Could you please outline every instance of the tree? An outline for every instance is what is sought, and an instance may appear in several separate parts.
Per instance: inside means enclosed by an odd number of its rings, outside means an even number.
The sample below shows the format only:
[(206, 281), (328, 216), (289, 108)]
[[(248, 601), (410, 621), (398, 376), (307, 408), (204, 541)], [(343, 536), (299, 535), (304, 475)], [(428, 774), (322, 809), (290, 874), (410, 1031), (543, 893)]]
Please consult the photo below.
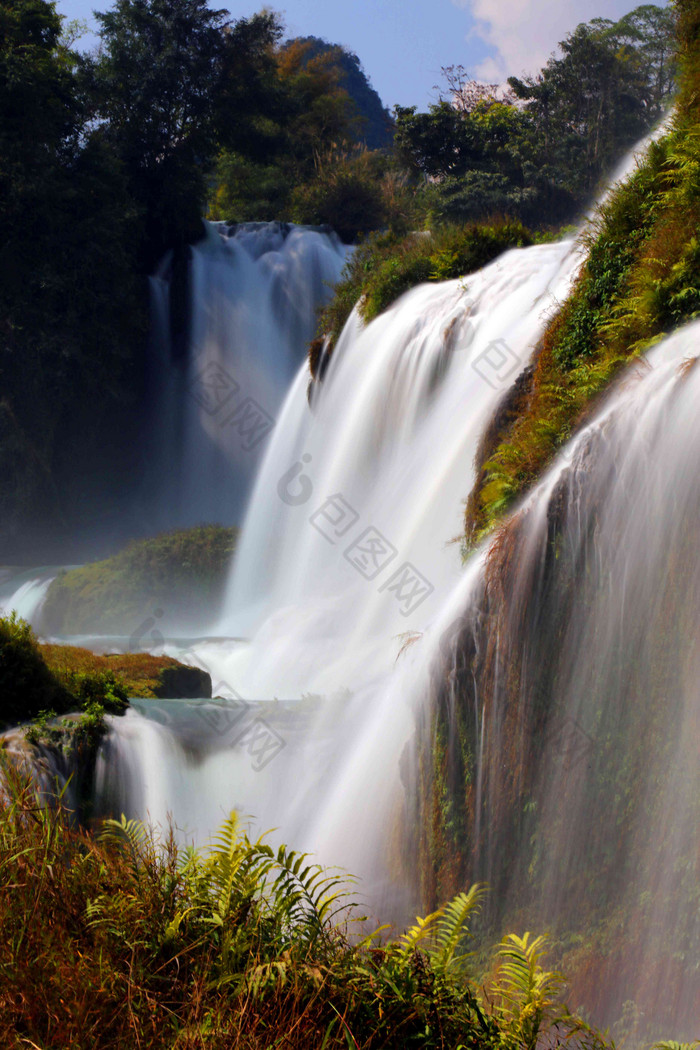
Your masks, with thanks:
[(645, 73), (650, 90), (650, 101), (654, 116), (660, 116), (669, 103), (678, 74), (676, 55), (676, 12), (674, 7), (660, 7), (650, 3), (638, 7), (622, 18), (615, 27), (615, 35), (621, 43), (633, 49)]
[(436, 84), (435, 88), (439, 93), (439, 102), (447, 102), (462, 113), (470, 113), (479, 106), (489, 105), (497, 103), (513, 104), (516, 96), (510, 88), (505, 88), (499, 84), (488, 84), (477, 81), (470, 77), (464, 66), (460, 65), (451, 65), (440, 69), (447, 86), (447, 92)]
[(534, 149), (541, 151), (542, 161), (560, 185), (566, 186), (582, 201), (592, 193), (601, 177), (624, 149), (628, 148), (644, 134), (657, 118), (671, 88), (671, 65), (669, 61), (672, 21), (663, 9), (648, 5), (634, 11), (618, 24), (603, 18), (580, 25), (561, 42), (562, 57), (552, 57), (538, 76), (521, 79), (512, 76), (508, 82), (516, 95), (524, 101), (535, 131)]
[(97, 478), (111, 460), (112, 435), (117, 432), (114, 412), (123, 414), (130, 377), (128, 348), (136, 342), (141, 315), (132, 277), (132, 211), (119, 163), (91, 131), (92, 110), (79, 58), (61, 44), (61, 22), (53, 4), (40, 0), (3, 0), (0, 9), (0, 249), (0, 497), (3, 511), (0, 529), (6, 546), (29, 536), (29, 523), (43, 522), (46, 532), (53, 533), (67, 520), (91, 465)]
[(220, 146), (256, 139), (250, 128), (265, 96), (263, 84), (269, 65), (269, 50), (280, 33), (276, 17), (268, 12), (231, 25), (225, 10), (209, 10), (204, 0), (118, 0), (113, 10), (96, 16), (101, 27), (102, 52), (93, 70), (104, 134), (122, 160), (129, 179), (130, 190), (144, 217), (143, 269), (149, 271), (168, 245), (184, 243), (198, 236), (206, 192), (206, 174)]
[(393, 124), (391, 116), (365, 74), (358, 56), (345, 47), (332, 44), (318, 37), (308, 36), (287, 41), (282, 50), (296, 49), (300, 46), (304, 47), (303, 60), (305, 65), (323, 55), (329, 68), (334, 70), (337, 86), (348, 95), (357, 117), (349, 131), (353, 140), (371, 150), (388, 149), (393, 141)]

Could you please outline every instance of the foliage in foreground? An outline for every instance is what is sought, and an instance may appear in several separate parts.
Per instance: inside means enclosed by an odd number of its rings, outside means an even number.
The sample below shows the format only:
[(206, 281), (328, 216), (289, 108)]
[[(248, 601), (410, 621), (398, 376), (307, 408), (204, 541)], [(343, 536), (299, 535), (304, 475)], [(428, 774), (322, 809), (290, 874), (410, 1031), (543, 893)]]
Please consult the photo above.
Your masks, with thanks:
[(254, 1048), (285, 1047), (362, 1048), (534, 1048), (540, 1038), (560, 1041), (575, 1033), (578, 1045), (603, 1046), (601, 1039), (560, 1005), (560, 975), (545, 972), (539, 963), (545, 946), (541, 938), (507, 936), (497, 949), (487, 981), (480, 986), (472, 976), (468, 933), (484, 892), (476, 886), (399, 936), (380, 945), (373, 934), (354, 944), (348, 937), (346, 919), (351, 910), (345, 879), (310, 862), (308, 856), (247, 837), (232, 814), (207, 852), (178, 848), (170, 834), (162, 844), (135, 821), (106, 821), (97, 840), (74, 828), (63, 808), (41, 808), (27, 778), (7, 765), (0, 809), (0, 973), (0, 1041), (5, 1045), (68, 1046), (79, 1048)]

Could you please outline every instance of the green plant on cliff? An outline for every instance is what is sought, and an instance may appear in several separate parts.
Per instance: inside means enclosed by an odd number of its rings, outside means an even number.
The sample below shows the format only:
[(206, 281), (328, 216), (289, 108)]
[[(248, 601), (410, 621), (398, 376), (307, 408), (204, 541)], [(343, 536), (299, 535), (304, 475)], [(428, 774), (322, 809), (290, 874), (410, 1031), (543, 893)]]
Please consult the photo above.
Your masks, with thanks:
[(480, 455), (480, 475), (468, 503), (465, 528), (467, 548), (487, 534), (542, 472), (564, 442), (586, 418), (622, 367), (680, 324), (700, 315), (700, 249), (696, 231), (700, 220), (700, 50), (697, 5), (688, 0), (677, 0), (680, 84), (675, 112), (667, 133), (651, 145), (633, 176), (613, 191), (583, 237), (589, 254), (569, 298), (547, 328), (525, 389), (518, 391), (513, 411), (503, 413), (504, 424), (485, 442)]
[(416, 233), (400, 238), (391, 233), (373, 234), (353, 253), (335, 290), (335, 296), (320, 316), (319, 331), (336, 340), (356, 304), (363, 320), (369, 322), (389, 307), (402, 294), (423, 282), (437, 282), (462, 277), (483, 267), (507, 250), (532, 244), (533, 236), (521, 223), (504, 219), (490, 223), (443, 227), (433, 233)]

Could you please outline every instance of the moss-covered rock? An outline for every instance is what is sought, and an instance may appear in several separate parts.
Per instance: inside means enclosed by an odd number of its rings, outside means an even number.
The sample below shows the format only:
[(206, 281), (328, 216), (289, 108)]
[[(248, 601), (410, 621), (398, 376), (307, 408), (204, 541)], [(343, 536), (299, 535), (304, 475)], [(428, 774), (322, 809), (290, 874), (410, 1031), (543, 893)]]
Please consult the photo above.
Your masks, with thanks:
[(237, 537), (237, 529), (213, 525), (204, 525), (192, 529), (175, 531), (149, 539), (132, 542), (121, 552), (111, 558), (62, 573), (49, 588), (43, 609), (42, 627), (45, 633), (56, 635), (85, 634), (114, 634), (131, 636), (158, 626), (197, 629), (209, 623), (218, 613)]
[(82, 647), (49, 644), (39, 646), (44, 659), (53, 673), (64, 682), (97, 681), (116, 679), (125, 696), (141, 698), (169, 698), (173, 699), (210, 698), (212, 690), (211, 676), (198, 668), (183, 665), (172, 657), (138, 653), (98, 655)]
[[(449, 226), (433, 232), (417, 232), (401, 238), (392, 233), (373, 234), (350, 257), (342, 279), (336, 287), (334, 298), (322, 313), (319, 326), (321, 332), (330, 336), (331, 344), (338, 336), (356, 304), (365, 323), (371, 321), (406, 292), (420, 283), (455, 279), (474, 272), (491, 262), (506, 250), (532, 244), (535, 237), (518, 221), (500, 220), (487, 224), (472, 223), (462, 226)], [(316, 341), (310, 347), (310, 361), (313, 377), (319, 356), (319, 345)]]

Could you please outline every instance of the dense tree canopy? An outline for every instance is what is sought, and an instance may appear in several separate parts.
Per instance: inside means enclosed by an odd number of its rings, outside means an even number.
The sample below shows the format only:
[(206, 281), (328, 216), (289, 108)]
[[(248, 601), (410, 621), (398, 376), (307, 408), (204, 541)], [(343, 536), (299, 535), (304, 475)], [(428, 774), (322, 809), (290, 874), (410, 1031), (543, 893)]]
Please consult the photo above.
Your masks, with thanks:
[(143, 211), (146, 224), (146, 265), (152, 267), (169, 242), (191, 239), (198, 232), (205, 197), (207, 168), (219, 147), (240, 144), (250, 147), (255, 137), (250, 128), (266, 101), (265, 87), (269, 50), (279, 33), (277, 19), (268, 13), (232, 25), (225, 11), (208, 9), (205, 0), (118, 0), (111, 11), (97, 15), (103, 48), (93, 70), (104, 132), (124, 164), (132, 194)]
[(295, 38), (285, 43), (283, 50), (303, 48), (306, 63), (322, 57), (335, 72), (338, 87), (348, 95), (356, 115), (351, 134), (361, 144), (372, 150), (391, 147), (393, 138), (393, 123), (391, 116), (365, 74), (358, 56), (345, 47), (331, 44), (319, 37), (308, 36), (301, 38)]
[(417, 113), (415, 107), (397, 108), (397, 148), (406, 165), (434, 182), (432, 191), (435, 217), (468, 220), (495, 210), (516, 215), (531, 223), (557, 223), (570, 216), (591, 196), (600, 180), (624, 149), (632, 145), (660, 116), (668, 102), (675, 76), (672, 13), (667, 9), (644, 4), (616, 23), (602, 18), (578, 26), (561, 44), (561, 55), (552, 57), (537, 77), (509, 78), (510, 91), (469, 82), (461, 66), (444, 69), (450, 91), (425, 113)]
[(330, 222), (348, 239), (381, 225), (388, 218), (379, 184), (387, 169), (386, 153), (394, 135), (391, 118), (363, 72), (356, 54), (315, 37), (290, 39), (270, 52), (276, 75), (277, 99), (270, 118), (262, 124), (267, 138), (267, 155), (253, 155), (239, 147), (222, 151), (219, 161), (210, 211), (213, 217), (239, 220), (258, 219), (281, 219), (313, 223)]
[[(41, 0), (5, 0), (1, 6), (0, 69), (0, 316), (0, 499), (4, 509), (0, 529), (11, 534), (27, 519), (44, 519), (50, 529), (65, 519), (81, 477), (95, 470), (99, 442), (108, 461), (118, 400), (132, 398), (133, 378), (123, 350), (139, 333), (139, 317), (130, 247), (134, 214), (117, 160), (90, 130), (93, 112), (80, 61), (60, 43), (61, 22), (52, 5)], [(92, 430), (94, 443), (85, 442), (85, 430)]]
[[(612, 163), (664, 110), (674, 83), (673, 9), (644, 4), (616, 23), (601, 18), (575, 29), (537, 77), (510, 80), (511, 90), (471, 82), (461, 66), (446, 68), (447, 92), (425, 113), (397, 107), (395, 128), (352, 51), (312, 36), (282, 43), (282, 21), (269, 10), (239, 21), (199, 0), (120, 0), (98, 17), (100, 46), (90, 57), (72, 51), (75, 26), (62, 36), (62, 21), (52, 0), (0, 0), (0, 500), (0, 536), (18, 544), (35, 542), (25, 524), (41, 520), (48, 535), (90, 528), (91, 515), (103, 513), (103, 477), (113, 491), (138, 483), (139, 421), (144, 413), (144, 343), (148, 327), (146, 277), (169, 248), (174, 250), (174, 273), (185, 279), (186, 246), (200, 235), (202, 215), (229, 220), (273, 219), (332, 224), (347, 241), (384, 227), (396, 232), (505, 215), (539, 227), (570, 221)], [(185, 294), (172, 297), (180, 330), (186, 331)]]

